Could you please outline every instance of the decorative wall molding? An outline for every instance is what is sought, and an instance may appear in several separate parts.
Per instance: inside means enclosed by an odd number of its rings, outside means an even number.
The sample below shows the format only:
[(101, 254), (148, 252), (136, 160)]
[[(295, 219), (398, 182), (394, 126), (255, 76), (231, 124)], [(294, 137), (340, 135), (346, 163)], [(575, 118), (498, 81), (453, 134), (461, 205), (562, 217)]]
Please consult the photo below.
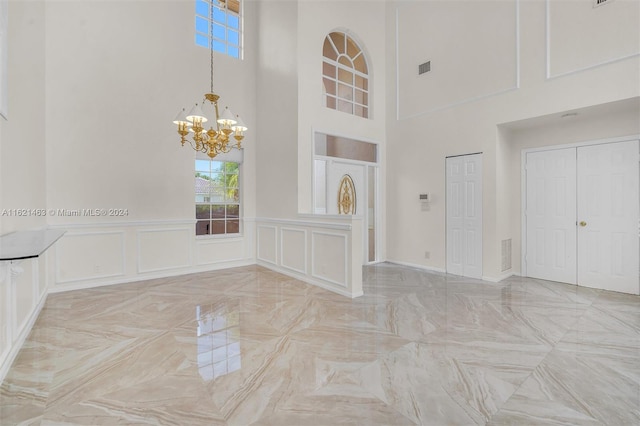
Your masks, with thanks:
[[(4, 324), (5, 332), (0, 334), (5, 334), (5, 340), (2, 344), (2, 350), (0, 354), (0, 383), (2, 383), (12, 364), (18, 354), (36, 321), (45, 302), (47, 293), (46, 288), (40, 292), (39, 283), (39, 263), (36, 258), (23, 261), (16, 262), (12, 261), (0, 262), (0, 274), (5, 279), (0, 279), (0, 290), (4, 290), (5, 294), (5, 305), (2, 310), (5, 319), (0, 324)], [(37, 289), (37, 293), (32, 295), (31, 306), (24, 319), (21, 324), (17, 325), (17, 292), (15, 290), (17, 276), (24, 270), (20, 264), (27, 261), (32, 261), (32, 270), (38, 273), (32, 274), (31, 291)]]
[(150, 226), (163, 226), (195, 225), (196, 221), (195, 219), (178, 219), (174, 220), (160, 220), (138, 221), (107, 222), (95, 223), (82, 223), (60, 224), (49, 225), (48, 228), (55, 229), (64, 229), (71, 230), (75, 229), (98, 228), (103, 228), (107, 227), (116, 228), (145, 227)]
[(108, 286), (132, 283), (149, 280), (174, 277), (190, 274), (213, 271), (223, 269), (253, 265), (256, 262), (252, 260), (242, 260), (244, 261), (223, 262), (212, 265), (206, 265), (199, 267), (193, 267), (188, 270), (170, 270), (160, 271), (156, 273), (150, 273), (143, 275), (135, 275), (118, 279), (95, 282), (71, 283), (68, 285), (48, 288), (48, 294), (62, 293), (67, 291), (80, 290)]
[[(256, 232), (257, 238), (257, 254), (256, 259), (269, 264), (278, 265), (278, 248), (277, 227), (270, 225), (262, 225), (258, 224)], [(261, 235), (261, 230), (271, 230), (273, 233), (274, 246), (273, 247), (273, 254), (274, 258), (272, 259), (262, 256), (261, 251), (263, 247)], [(277, 222), (265, 220), (265, 221), (260, 220), (260, 222), (271, 223), (277, 223)]]
[[(342, 221), (334, 223), (322, 221), (265, 218), (257, 218), (257, 264), (303, 281), (351, 298), (362, 296), (362, 276), (361, 272), (362, 260), (362, 247), (352, 245), (361, 243), (360, 233), (363, 222), (361, 218), (347, 215), (335, 217)], [(335, 256), (335, 250), (316, 248), (320, 236), (337, 239), (341, 251), (340, 260), (336, 262), (331, 256)], [(304, 250), (304, 268), (299, 265), (293, 265), (287, 261), (285, 254), (289, 250)], [(304, 247), (300, 247), (300, 239), (286, 238), (287, 233), (304, 233)], [(273, 250), (272, 241), (275, 241), (274, 259), (266, 258), (264, 249)], [(270, 238), (260, 238), (260, 229), (271, 233)], [(339, 271), (340, 277), (336, 278), (335, 274), (331, 274), (331, 269), (336, 268), (344, 269)], [(325, 272), (318, 269), (322, 262)], [(324, 214), (315, 217), (323, 218)], [(305, 215), (306, 218), (314, 215)], [(312, 238), (307, 238), (310, 233)]]
[(521, 82), (520, 73), (521, 75), (521, 57), (520, 46), (521, 42), (520, 29), (520, 0), (510, 0), (515, 2), (515, 42), (516, 46), (515, 51), (515, 84), (510, 87), (488, 93), (470, 97), (454, 102), (449, 103), (433, 108), (411, 114), (402, 115), (400, 111), (401, 100), (400, 99), (400, 88), (401, 84), (400, 71), (400, 58), (399, 54), (400, 48), (400, 36), (399, 32), (400, 12), (401, 7), (397, 6), (395, 12), (395, 51), (396, 93), (396, 119), (399, 121), (410, 119), (463, 105), (469, 103), (508, 93), (519, 89)]
[[(214, 239), (196, 239), (196, 247), (201, 248), (209, 246), (220, 246), (220, 250), (228, 252), (228, 249), (223, 248), (222, 246), (228, 246), (236, 244), (242, 245), (242, 251), (245, 252), (245, 238), (216, 238)], [(200, 256), (197, 256), (196, 264), (197, 266), (212, 265), (230, 262), (242, 261), (247, 259), (246, 252), (241, 255), (242, 256), (219, 260), (205, 261), (200, 261)]]
[[(144, 274), (152, 272), (156, 272), (190, 267), (193, 262), (193, 257), (191, 248), (190, 239), (194, 235), (191, 235), (192, 229), (184, 227), (175, 227), (171, 228), (139, 229), (136, 234), (137, 251), (136, 255), (137, 261), (137, 272), (140, 274)], [(160, 234), (177, 233), (175, 232), (187, 233), (185, 246), (182, 248), (187, 254), (185, 262), (167, 266), (153, 268), (153, 267), (147, 268), (143, 267), (144, 254), (142, 248), (142, 235), (147, 234)]]
[(282, 219), (260, 218), (255, 219), (259, 222), (264, 223), (284, 224), (287, 225), (305, 227), (350, 231), (352, 227), (352, 224), (342, 223), (336, 223), (321, 221), (324, 219), (339, 219), (344, 220), (345, 218), (351, 216), (341, 215), (322, 215), (300, 214), (301, 217), (318, 218), (318, 221), (308, 220)]
[(556, 74), (552, 74), (551, 41), (551, 25), (550, 6), (551, 0), (546, 0), (545, 3), (545, 37), (546, 59), (546, 79), (550, 80), (570, 75), (597, 68), (606, 65), (611, 64), (636, 57), (640, 56), (640, 51), (625, 55), (596, 62), (590, 65), (567, 71)]
[[(121, 248), (120, 255), (120, 271), (115, 273), (107, 274), (93, 274), (81, 277), (69, 279), (65, 279), (60, 276), (60, 260), (63, 255), (62, 248), (65, 245), (57, 244), (55, 252), (55, 284), (57, 285), (83, 281), (119, 277), (125, 275), (126, 269), (126, 259), (125, 255), (126, 251), (125, 247), (125, 232), (120, 230), (121, 231), (103, 231), (81, 232), (67, 232), (62, 238), (60, 242), (71, 239), (96, 236), (115, 235), (119, 236)], [(91, 247), (92, 243), (86, 246)]]
[[(280, 241), (282, 242), (280, 246), (280, 252), (281, 266), (294, 272), (299, 273), (305, 275), (307, 274), (307, 232), (305, 229), (301, 229), (286, 227), (280, 227)], [(285, 252), (286, 241), (285, 234), (286, 232), (295, 233), (302, 233), (304, 241), (302, 247), (297, 250), (302, 250), (303, 254), (303, 260), (304, 264), (303, 269), (299, 269), (292, 265), (285, 264)]]
[[(80, 260), (77, 269), (69, 272), (73, 277), (61, 277), (60, 270), (62, 253), (58, 250), (65, 250), (64, 246), (58, 247), (54, 251), (55, 259), (51, 274), (56, 279), (49, 292), (57, 292), (88, 288), (184, 274), (202, 272), (217, 269), (255, 264), (255, 219), (245, 218), (244, 234), (230, 238), (199, 238), (195, 235), (194, 220), (173, 220), (100, 224), (93, 230), (94, 225), (83, 224), (79, 226), (72, 226), (63, 238), (87, 237), (86, 247), (100, 247), (100, 240), (92, 240), (91, 236), (119, 235), (121, 240), (118, 250), (118, 261), (117, 273), (100, 274), (88, 273)], [(154, 260), (154, 245), (144, 238), (155, 235), (172, 250), (181, 255), (175, 257), (175, 262), (162, 263), (159, 259)], [(228, 253), (230, 257), (212, 255), (212, 246), (219, 246), (221, 252)], [(106, 265), (111, 273), (115, 268), (113, 258)], [(155, 254), (168, 256), (163, 250)], [(175, 248), (176, 243), (181, 248)]]
[[(311, 240), (311, 276), (314, 278), (332, 283), (343, 287), (347, 287), (349, 272), (348, 246), (347, 235), (335, 233), (315, 231), (312, 231)], [(343, 259), (344, 273), (344, 278), (342, 282), (333, 279), (325, 275), (327, 273), (321, 270), (317, 272), (316, 268), (318, 266), (321, 268), (324, 265), (317, 265), (318, 261), (316, 246), (316, 237), (319, 235), (342, 239), (344, 247)]]
[(282, 274), (301, 281), (308, 284), (313, 285), (343, 296), (350, 298), (356, 298), (363, 295), (362, 291), (354, 293), (350, 292), (346, 287), (338, 287), (332, 284), (329, 284), (324, 280), (312, 278), (309, 274), (304, 275), (283, 267), (258, 261), (257, 260), (257, 265), (264, 267), (271, 270)]

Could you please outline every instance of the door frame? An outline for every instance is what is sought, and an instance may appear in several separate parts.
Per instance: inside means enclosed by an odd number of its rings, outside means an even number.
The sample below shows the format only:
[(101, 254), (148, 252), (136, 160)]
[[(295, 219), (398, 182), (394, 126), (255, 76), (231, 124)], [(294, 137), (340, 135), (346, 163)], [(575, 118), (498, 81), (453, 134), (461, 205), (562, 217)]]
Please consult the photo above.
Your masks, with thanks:
[(480, 277), (471, 277), (467, 275), (460, 275), (466, 277), (478, 279), (484, 279), (484, 206), (484, 160), (483, 151), (470, 153), (445, 156), (445, 229), (445, 266), (444, 270), (447, 274), (451, 273), (448, 267), (449, 263), (449, 259), (448, 255), (449, 251), (449, 241), (448, 237), (449, 233), (449, 218), (448, 214), (449, 202), (448, 195), (449, 191), (448, 184), (448, 173), (447, 164), (449, 159), (462, 157), (479, 156), (481, 167), (480, 177), (481, 181), (480, 189), (481, 193), (480, 210), (481, 214), (480, 227), (481, 236), (480, 241)]
[(521, 276), (528, 278), (526, 258), (527, 237), (526, 220), (526, 200), (527, 196), (526, 185), (526, 157), (528, 153), (556, 150), (570, 148), (577, 148), (586, 146), (606, 144), (620, 142), (631, 141), (640, 139), (640, 134), (634, 134), (628, 136), (600, 139), (564, 144), (543, 146), (539, 147), (522, 149), (521, 154), (521, 220), (520, 224), (521, 230)]

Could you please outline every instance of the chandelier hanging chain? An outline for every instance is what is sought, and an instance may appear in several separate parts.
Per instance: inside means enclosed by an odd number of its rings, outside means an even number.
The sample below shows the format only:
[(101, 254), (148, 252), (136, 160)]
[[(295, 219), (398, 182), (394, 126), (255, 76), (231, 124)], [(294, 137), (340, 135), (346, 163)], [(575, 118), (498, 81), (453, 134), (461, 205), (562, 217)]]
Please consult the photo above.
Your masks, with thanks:
[(213, 44), (214, 18), (214, 0), (210, 0), (210, 41), (210, 71), (211, 75), (210, 88), (210, 93), (214, 93), (214, 49)]
[[(180, 142), (183, 147), (187, 141), (194, 150), (205, 153), (212, 159), (220, 153), (227, 153), (233, 148), (242, 149), (241, 143), (244, 138), (244, 133), (247, 129), (239, 116), (234, 116), (229, 109), (225, 108), (222, 115), (219, 114), (218, 105), (219, 96), (213, 91), (214, 79), (214, 15), (215, 9), (214, 2), (220, 0), (210, 0), (210, 32), (209, 36), (210, 58), (210, 92), (204, 95), (202, 106), (209, 102), (213, 108), (215, 124), (210, 126), (209, 130), (205, 130), (203, 124), (209, 121), (198, 102), (187, 115), (184, 107), (173, 121), (177, 126), (178, 133), (181, 137)], [(235, 146), (229, 144), (232, 133), (236, 142)], [(225, 13), (229, 12), (226, 6), (226, 2), (222, 2), (225, 6)], [(191, 139), (186, 137), (191, 135)]]

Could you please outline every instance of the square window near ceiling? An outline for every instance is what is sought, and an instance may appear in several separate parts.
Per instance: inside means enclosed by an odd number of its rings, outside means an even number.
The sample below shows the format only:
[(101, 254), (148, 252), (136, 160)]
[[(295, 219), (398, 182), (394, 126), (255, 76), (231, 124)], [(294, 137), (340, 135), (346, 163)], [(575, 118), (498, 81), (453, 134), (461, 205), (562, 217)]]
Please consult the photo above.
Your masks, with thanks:
[(220, 52), (222, 53), (226, 53), (226, 43), (225, 43), (221, 41), (213, 39), (213, 47), (214, 51)]
[(225, 27), (221, 25), (215, 24), (213, 26), (213, 37), (219, 40), (224, 40), (225, 38)]
[(242, 30), (241, 7), (240, 2), (236, 0), (232, 0), (221, 2), (217, 0), (197, 0), (195, 3), (195, 41), (196, 45), (208, 48), (228, 55), (237, 58), (241, 58), (242, 40)]
[(210, 29), (210, 25), (208, 20), (202, 17), (198, 16), (196, 16), (196, 31), (201, 34), (208, 35)]
[(229, 30), (227, 34), (227, 39), (229, 43), (229, 44), (236, 45), (236, 46), (240, 44), (239, 39), (239, 34), (237, 31)]
[(227, 23), (229, 28), (237, 30), (239, 30), (240, 26), (239, 25), (239, 17), (234, 15), (228, 15), (228, 21)]

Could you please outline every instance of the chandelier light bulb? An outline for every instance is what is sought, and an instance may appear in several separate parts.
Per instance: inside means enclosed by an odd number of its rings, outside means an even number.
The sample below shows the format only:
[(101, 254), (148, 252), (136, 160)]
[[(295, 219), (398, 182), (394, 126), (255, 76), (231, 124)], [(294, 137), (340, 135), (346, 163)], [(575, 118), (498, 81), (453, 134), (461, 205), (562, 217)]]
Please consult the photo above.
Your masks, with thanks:
[(176, 124), (188, 124), (187, 118), (186, 116), (186, 112), (185, 108), (182, 108), (178, 113), (174, 119), (173, 123)]
[(223, 113), (219, 119), (216, 121), (220, 124), (226, 127), (227, 126), (231, 126), (237, 123), (236, 122), (234, 115), (228, 107), (225, 107), (225, 109)]
[(199, 121), (202, 123), (207, 122), (208, 120), (204, 114), (200, 105), (196, 103), (189, 113), (186, 117), (187, 121), (194, 122)]
[(236, 132), (243, 132), (247, 130), (249, 130), (248, 129), (245, 124), (237, 114), (236, 118), (236, 122), (233, 126), (232, 124), (232, 130)]

